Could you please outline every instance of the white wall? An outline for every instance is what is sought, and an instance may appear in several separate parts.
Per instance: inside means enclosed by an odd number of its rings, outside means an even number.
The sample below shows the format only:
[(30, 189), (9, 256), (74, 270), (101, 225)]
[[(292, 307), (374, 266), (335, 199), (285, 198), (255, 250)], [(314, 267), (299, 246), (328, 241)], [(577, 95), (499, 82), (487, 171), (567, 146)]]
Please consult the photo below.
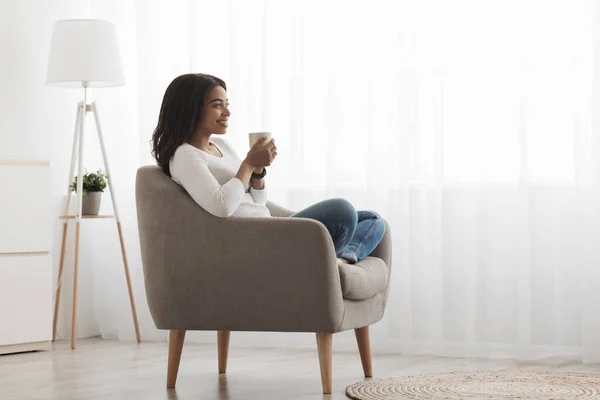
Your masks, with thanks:
[[(133, 14), (135, 5), (117, 7), (111, 6), (112, 1), (51, 0), (0, 0), (0, 158), (46, 159), (51, 161), (53, 186), (53, 208), (57, 217), (54, 228), (53, 247), (54, 280), (57, 276), (62, 229), (58, 216), (62, 211), (67, 187), (76, 105), (83, 95), (82, 90), (48, 87), (44, 83), (53, 22), (60, 19), (79, 18), (103, 18), (111, 20), (117, 26), (117, 34), (123, 37), (121, 50), (127, 85), (119, 88), (98, 89), (90, 94), (98, 105), (125, 237), (126, 246), (142, 328), (148, 331), (154, 331), (145, 303), (134, 200), (135, 172), (140, 161), (139, 144), (140, 138), (136, 123), (137, 111), (133, 97), (136, 93), (135, 32), (120, 33), (135, 26)], [(79, 271), (78, 321), (78, 338), (102, 334), (106, 337), (117, 336), (123, 339), (134, 339), (130, 310), (123, 308), (122, 304), (128, 304), (123, 265), (115, 220), (87, 220), (82, 223)], [(71, 222), (67, 251), (59, 324), (59, 337), (70, 337), (72, 282), (75, 222)], [(103, 167), (92, 115), (86, 119), (84, 166), (91, 170)], [(117, 321), (129, 320), (130, 332), (118, 332)], [(103, 198), (103, 210), (110, 213), (110, 195), (106, 192)], [(119, 15), (106, 14), (109, 9), (119, 9)], [(122, 283), (122, 285), (102, 285), (109, 281)]]

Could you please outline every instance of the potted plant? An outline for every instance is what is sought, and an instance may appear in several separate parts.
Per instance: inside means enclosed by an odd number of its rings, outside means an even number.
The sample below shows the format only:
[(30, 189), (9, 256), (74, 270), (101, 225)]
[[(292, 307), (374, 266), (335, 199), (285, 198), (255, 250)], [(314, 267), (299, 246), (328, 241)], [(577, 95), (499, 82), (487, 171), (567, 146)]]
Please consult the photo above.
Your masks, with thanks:
[[(101, 170), (99, 170), (95, 173), (88, 173), (86, 170), (83, 176), (82, 205), (82, 215), (98, 215), (101, 201), (101, 194), (106, 187), (107, 182), (105, 173)], [(72, 192), (77, 192), (77, 177), (76, 175), (70, 187)]]

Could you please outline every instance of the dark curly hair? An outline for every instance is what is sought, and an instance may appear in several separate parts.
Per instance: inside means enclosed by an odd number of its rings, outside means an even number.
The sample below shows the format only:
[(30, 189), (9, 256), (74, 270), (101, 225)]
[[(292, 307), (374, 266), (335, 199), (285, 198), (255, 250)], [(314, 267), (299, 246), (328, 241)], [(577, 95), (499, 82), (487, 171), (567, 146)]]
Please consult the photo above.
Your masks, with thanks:
[(153, 133), (152, 142), (152, 154), (163, 171), (170, 177), (169, 162), (178, 147), (186, 142), (191, 138), (201, 119), (201, 111), (208, 94), (214, 87), (220, 86), (227, 91), (225, 82), (217, 77), (205, 74), (185, 74), (174, 79), (167, 88), (164, 95), (157, 125)]

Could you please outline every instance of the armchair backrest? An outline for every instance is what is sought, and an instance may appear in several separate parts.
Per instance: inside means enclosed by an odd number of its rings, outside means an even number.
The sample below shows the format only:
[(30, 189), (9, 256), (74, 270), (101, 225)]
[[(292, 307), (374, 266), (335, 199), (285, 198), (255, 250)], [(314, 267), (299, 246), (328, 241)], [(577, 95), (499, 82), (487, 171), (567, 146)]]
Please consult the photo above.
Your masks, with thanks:
[[(186, 192), (157, 166), (143, 166), (137, 171), (135, 192), (139, 235), (146, 293), (150, 310), (155, 322), (163, 318), (154, 311), (161, 309), (161, 304), (168, 303), (171, 294), (169, 287), (167, 269), (167, 248), (166, 244), (169, 230), (173, 223), (171, 216), (174, 210), (196, 214), (202, 212)], [(198, 217), (200, 223), (202, 221), (202, 217)]]

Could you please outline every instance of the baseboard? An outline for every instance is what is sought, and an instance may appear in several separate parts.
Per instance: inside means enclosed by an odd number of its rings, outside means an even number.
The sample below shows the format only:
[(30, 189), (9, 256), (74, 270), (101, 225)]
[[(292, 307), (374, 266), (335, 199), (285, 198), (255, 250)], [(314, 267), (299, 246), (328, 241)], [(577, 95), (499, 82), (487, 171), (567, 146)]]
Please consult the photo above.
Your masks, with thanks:
[(0, 347), (0, 355), (25, 352), (38, 351), (47, 351), (51, 349), (51, 341), (40, 341), (41, 342), (18, 343), (20, 344), (2, 345)]

